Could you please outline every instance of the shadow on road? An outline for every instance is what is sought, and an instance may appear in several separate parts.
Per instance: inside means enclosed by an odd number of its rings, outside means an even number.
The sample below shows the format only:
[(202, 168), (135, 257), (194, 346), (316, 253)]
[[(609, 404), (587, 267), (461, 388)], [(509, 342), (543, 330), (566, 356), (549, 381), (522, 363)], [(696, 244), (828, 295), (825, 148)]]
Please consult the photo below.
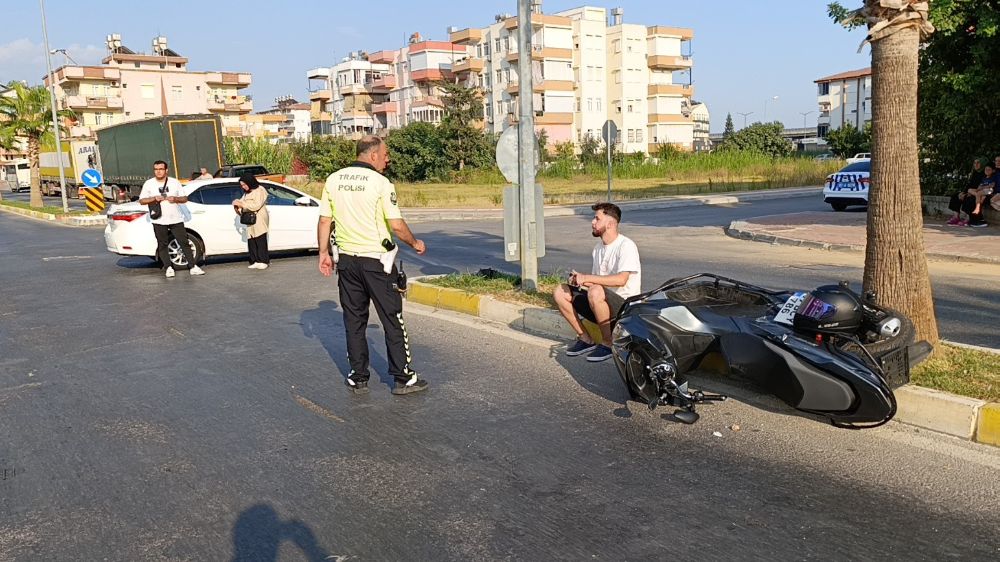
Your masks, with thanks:
[(565, 345), (560, 344), (550, 347), (550, 354), (561, 367), (583, 388), (602, 398), (619, 405), (610, 412), (616, 417), (627, 418), (632, 416), (630, 406), (640, 405), (636, 402), (630, 402), (628, 392), (617, 373), (611, 360), (599, 363), (588, 363), (585, 355), (574, 357), (565, 356)]
[[(300, 316), (300, 324), (305, 337), (319, 341), (345, 380), (351, 369), (346, 350), (346, 344), (344, 338), (344, 326), (342, 320), (342, 314), (337, 303), (331, 300), (323, 300), (318, 303), (317, 308), (304, 310)], [(369, 347), (370, 367), (375, 370), (380, 381), (390, 387), (394, 386), (394, 379), (387, 374), (388, 367), (387, 360), (375, 350), (384, 348), (384, 339), (378, 324), (368, 324), (368, 330), (378, 330), (379, 336), (374, 343), (369, 339)]]
[(240, 515), (233, 529), (233, 555), (232, 562), (277, 562), (279, 548), (283, 542), (288, 541), (297, 546), (309, 562), (319, 562), (332, 559), (319, 544), (315, 535), (309, 527), (300, 521), (294, 519), (282, 521), (273, 508), (264, 504), (257, 504), (243, 511)]

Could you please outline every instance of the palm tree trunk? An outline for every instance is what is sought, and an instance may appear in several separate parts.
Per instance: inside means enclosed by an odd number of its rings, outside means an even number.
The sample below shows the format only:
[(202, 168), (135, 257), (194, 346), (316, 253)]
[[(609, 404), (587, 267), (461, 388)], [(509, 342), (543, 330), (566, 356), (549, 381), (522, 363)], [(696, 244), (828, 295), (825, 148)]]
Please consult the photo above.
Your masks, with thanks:
[(36, 208), (40, 208), (44, 206), (41, 192), (40, 179), (39, 159), (40, 151), (40, 139), (33, 137), (28, 137), (28, 157), (30, 164), (30, 195), (29, 206)]
[(872, 43), (872, 114), (873, 118), (871, 186), (867, 225), (867, 241), (863, 284), (865, 289), (877, 292), (879, 302), (895, 308), (913, 321), (918, 338), (936, 344), (939, 338), (924, 247), (917, 138), (917, 88), (919, 33), (916, 28), (905, 28)]

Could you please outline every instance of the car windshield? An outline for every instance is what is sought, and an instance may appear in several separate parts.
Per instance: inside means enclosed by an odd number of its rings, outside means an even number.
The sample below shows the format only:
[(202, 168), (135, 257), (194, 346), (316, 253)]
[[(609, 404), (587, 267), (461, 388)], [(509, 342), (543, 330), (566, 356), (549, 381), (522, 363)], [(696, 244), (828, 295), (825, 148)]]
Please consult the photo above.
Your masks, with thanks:
[(864, 161), (850, 164), (845, 167), (839, 171), (839, 173), (854, 172), (870, 172), (871, 166), (871, 161)]

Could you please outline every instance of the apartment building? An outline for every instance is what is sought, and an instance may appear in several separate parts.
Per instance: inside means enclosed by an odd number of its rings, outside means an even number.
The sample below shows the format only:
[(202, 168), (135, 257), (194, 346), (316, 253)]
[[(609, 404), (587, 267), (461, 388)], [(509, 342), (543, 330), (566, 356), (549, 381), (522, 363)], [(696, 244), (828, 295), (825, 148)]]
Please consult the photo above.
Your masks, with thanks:
[[(694, 124), (690, 114), (690, 101), (694, 89), (674, 73), (690, 71), (694, 62), (683, 52), (694, 35), (690, 29), (624, 23), (622, 9), (608, 10), (586, 6), (549, 15), (541, 13), (541, 2), (534, 2), (532, 17), (532, 66), (536, 130), (545, 129), (551, 144), (567, 141), (581, 142), (586, 136), (599, 137), (604, 122), (613, 119), (619, 130), (618, 149), (625, 152), (654, 152), (661, 143), (673, 144), (685, 150), (692, 150)], [(474, 80), (483, 88), (487, 129), (497, 133), (517, 119), (517, 17), (500, 13), (489, 27), (451, 31), (451, 42), (469, 47), (468, 59), (455, 67), (469, 74), (480, 73)]]
[[(71, 137), (91, 137), (97, 129), (125, 122), (166, 115), (215, 113), (221, 116), (226, 134), (240, 135), (240, 116), (253, 112), (251, 97), (239, 93), (251, 84), (251, 73), (219, 71), (196, 72), (188, 70), (188, 59), (169, 48), (165, 37), (156, 37), (152, 43), (152, 54), (137, 53), (122, 44), (120, 34), (107, 35), (108, 54), (99, 66), (65, 65), (54, 71), (57, 103), (60, 109), (71, 109), (77, 117), (68, 124)], [(47, 75), (44, 80), (47, 87), (51, 78)]]
[(314, 134), (332, 134), (357, 138), (365, 134), (378, 134), (416, 122), (440, 123), (445, 112), (438, 82), (457, 79), (453, 69), (457, 61), (467, 59), (467, 48), (449, 41), (425, 40), (416, 32), (404, 48), (367, 53), (362, 51), (353, 52), (331, 68), (315, 68), (309, 71), (312, 130)]
[[(694, 35), (690, 29), (624, 23), (622, 9), (612, 10), (610, 22), (605, 8), (583, 7), (550, 15), (542, 13), (541, 2), (535, 1), (531, 13), (532, 42), (531, 67), (536, 131), (545, 130), (550, 147), (563, 142), (578, 143), (588, 136), (598, 138), (604, 122), (614, 120), (620, 130), (618, 150), (629, 152), (654, 152), (662, 142), (673, 144), (684, 150), (693, 149), (693, 125), (690, 100), (694, 90), (681, 74), (693, 68), (688, 44)], [(437, 83), (445, 80), (480, 89), (483, 94), (484, 129), (496, 135), (517, 122), (519, 113), (518, 18), (509, 14), (497, 14), (493, 23), (483, 28), (449, 29), (449, 41), (426, 41), (414, 33), (406, 47), (372, 53), (354, 52), (333, 67), (309, 70), (312, 133), (357, 136), (368, 133), (380, 133), (418, 121), (437, 123), (443, 118), (443, 105)]]
[(816, 133), (818, 137), (825, 137), (829, 131), (838, 129), (848, 122), (861, 130), (871, 119), (871, 67), (840, 73), (815, 80), (817, 87), (819, 114)]
[(710, 113), (705, 103), (692, 101), (690, 107), (690, 116), (693, 122), (693, 150), (697, 152), (710, 151), (712, 147), (710, 139)]
[(308, 141), (310, 137), (310, 104), (300, 103), (290, 96), (283, 96), (275, 99), (275, 107), (253, 114), (240, 116), (240, 124), (242, 136), (264, 138), (273, 143), (285, 142)]

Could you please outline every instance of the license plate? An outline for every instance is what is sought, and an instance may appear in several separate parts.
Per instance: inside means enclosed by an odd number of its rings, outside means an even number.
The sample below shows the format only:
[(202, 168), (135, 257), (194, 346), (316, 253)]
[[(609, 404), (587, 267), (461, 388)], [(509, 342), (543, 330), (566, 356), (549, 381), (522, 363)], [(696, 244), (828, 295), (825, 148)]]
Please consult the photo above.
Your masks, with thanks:
[(807, 293), (803, 292), (796, 292), (786, 300), (779, 311), (775, 316), (774, 321), (785, 324), (790, 326), (793, 325), (794, 314), (798, 309)]

